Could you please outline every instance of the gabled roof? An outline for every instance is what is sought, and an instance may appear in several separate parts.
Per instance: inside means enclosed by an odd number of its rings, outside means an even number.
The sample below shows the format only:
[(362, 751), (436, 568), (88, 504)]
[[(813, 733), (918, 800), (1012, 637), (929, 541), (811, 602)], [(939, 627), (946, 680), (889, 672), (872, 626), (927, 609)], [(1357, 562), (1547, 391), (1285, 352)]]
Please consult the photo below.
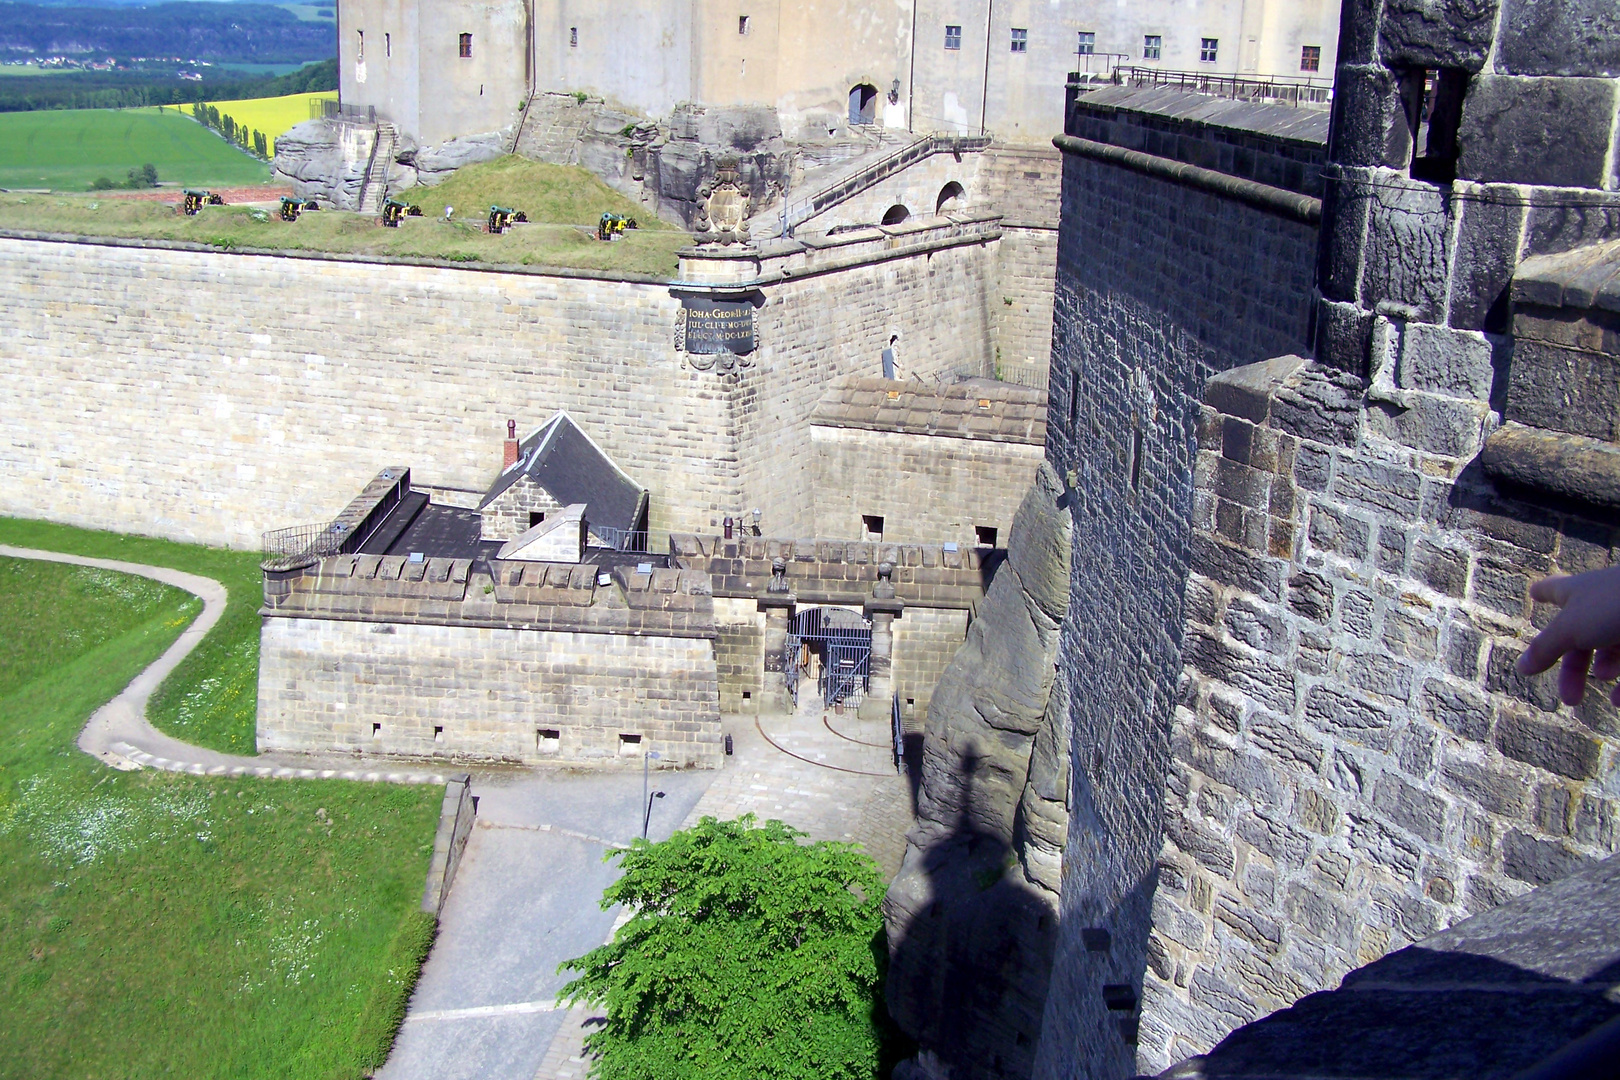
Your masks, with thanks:
[(618, 467), (564, 410), (559, 412), (520, 442), (518, 460), (501, 473), (478, 506), (481, 511), (524, 476), (544, 489), (561, 505), (587, 504), (587, 518), (593, 526), (632, 529), (637, 526), (646, 491)]

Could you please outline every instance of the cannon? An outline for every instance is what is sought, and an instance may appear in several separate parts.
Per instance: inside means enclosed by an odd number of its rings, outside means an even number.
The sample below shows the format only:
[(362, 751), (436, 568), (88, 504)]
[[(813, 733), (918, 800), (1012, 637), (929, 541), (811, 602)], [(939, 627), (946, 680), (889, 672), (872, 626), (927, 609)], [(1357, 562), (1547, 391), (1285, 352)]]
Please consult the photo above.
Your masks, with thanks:
[(182, 209), (187, 216), (195, 216), (204, 205), (224, 205), (224, 199), (218, 194), (205, 190), (185, 189), (183, 198)]
[(512, 224), (527, 222), (526, 214), (520, 210), (491, 205), (488, 217), (486, 231), (492, 234), (501, 234), (508, 230)]
[(286, 197), (282, 197), (280, 201), (280, 209), (279, 213), (282, 220), (292, 222), (297, 220), (302, 211), (315, 211), (321, 209), (315, 200)]
[(423, 217), (420, 206), (388, 198), (384, 203), (381, 222), (385, 227), (396, 228), (405, 217)]
[(615, 239), (627, 229), (638, 229), (638, 224), (635, 219), (608, 212), (604, 212), (601, 216), (598, 227), (598, 240), (609, 241)]

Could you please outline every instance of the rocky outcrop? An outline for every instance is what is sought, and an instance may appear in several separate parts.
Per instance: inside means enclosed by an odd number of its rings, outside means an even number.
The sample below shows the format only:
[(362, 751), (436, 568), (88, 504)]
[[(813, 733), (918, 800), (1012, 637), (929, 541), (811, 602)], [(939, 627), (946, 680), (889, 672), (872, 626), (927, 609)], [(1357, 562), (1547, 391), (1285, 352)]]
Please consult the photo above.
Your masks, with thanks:
[(923, 744), (916, 818), (902, 868), (884, 899), (891, 959), (887, 995), (892, 1016), (920, 1044), (920, 1055), (895, 1075), (960, 1079), (1030, 1075), (1040, 1025), (1057, 924), (1062, 851), (1068, 824), (1069, 746), (1067, 693), (1055, 675), (1059, 635), (1068, 604), (1072, 523), (1060, 499), (1064, 487), (1049, 464), (1042, 464), (1013, 521), (1008, 552), (962, 645), (933, 694)]
[[(295, 126), (277, 139), (273, 167), (275, 180), (292, 185), (296, 197), (313, 199), (337, 209), (356, 209), (379, 130), (376, 125), (338, 120), (312, 120)], [(393, 159), (386, 166), (389, 192), (439, 183), (462, 166), (500, 157), (511, 137), (510, 129), (455, 138), (437, 146), (420, 147), (403, 133), (394, 140)]]

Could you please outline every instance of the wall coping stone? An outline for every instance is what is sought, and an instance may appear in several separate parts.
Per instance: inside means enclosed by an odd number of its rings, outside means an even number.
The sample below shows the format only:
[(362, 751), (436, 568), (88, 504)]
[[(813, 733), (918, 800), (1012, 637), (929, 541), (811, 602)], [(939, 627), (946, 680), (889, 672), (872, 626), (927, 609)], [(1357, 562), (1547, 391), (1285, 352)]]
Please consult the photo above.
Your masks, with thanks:
[(1242, 418), (1258, 424), (1265, 423), (1269, 416), (1271, 402), (1275, 394), (1289, 379), (1310, 362), (1307, 358), (1291, 354), (1220, 372), (1209, 379), (1205, 387), (1204, 403), (1224, 413)]
[(1620, 313), (1620, 239), (1553, 254), (1532, 256), (1519, 264), (1513, 276), (1511, 298), (1516, 303), (1526, 303), (1549, 307), (1595, 308)]
[(1074, 136), (1060, 135), (1052, 139), (1055, 146), (1067, 153), (1094, 159), (1227, 198), (1307, 224), (1319, 225), (1322, 214), (1321, 199), (1166, 158)]
[(1480, 460), (1485, 473), (1499, 479), (1608, 509), (1620, 509), (1620, 445), (1584, 436), (1533, 428), (1509, 420), (1487, 437)]

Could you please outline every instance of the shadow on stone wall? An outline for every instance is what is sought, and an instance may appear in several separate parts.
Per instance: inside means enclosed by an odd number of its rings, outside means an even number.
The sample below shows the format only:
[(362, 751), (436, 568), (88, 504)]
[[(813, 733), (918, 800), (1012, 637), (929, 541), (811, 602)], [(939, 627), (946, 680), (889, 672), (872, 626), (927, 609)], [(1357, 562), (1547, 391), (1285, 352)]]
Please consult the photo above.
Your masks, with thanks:
[(1071, 522), (1058, 503), (1063, 485), (1044, 463), (1014, 518), (1005, 564), (1000, 567), (964, 643), (934, 691), (924, 736), (906, 745), (917, 817), (902, 868), (884, 900), (891, 959), (887, 994), (891, 1016), (919, 1045), (918, 1058), (897, 1068), (895, 1077), (999, 1078), (1029, 1076), (1039, 1035), (1057, 926), (1062, 849), (1068, 828), (1068, 695), (1054, 676), (1059, 634), (1067, 608)]

